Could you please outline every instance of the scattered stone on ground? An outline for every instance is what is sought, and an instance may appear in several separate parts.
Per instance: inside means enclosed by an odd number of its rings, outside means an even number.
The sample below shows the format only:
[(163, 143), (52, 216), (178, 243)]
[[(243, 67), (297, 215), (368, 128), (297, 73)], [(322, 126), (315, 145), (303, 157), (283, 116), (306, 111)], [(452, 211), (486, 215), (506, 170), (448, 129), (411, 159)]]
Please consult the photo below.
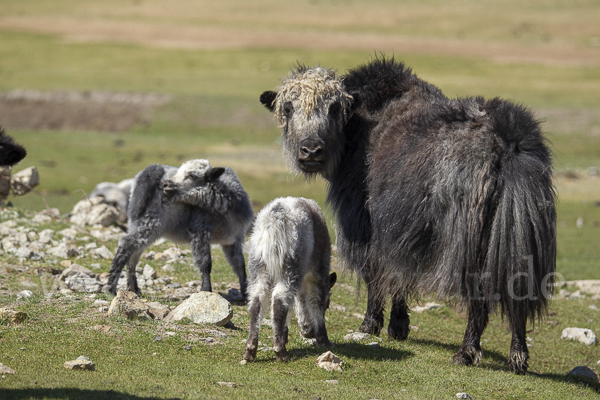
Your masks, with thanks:
[(0, 308), (0, 320), (4, 320), (10, 323), (20, 323), (27, 319), (28, 315), (26, 313), (9, 309), (7, 308)]
[(566, 283), (569, 288), (574, 287), (579, 287), (580, 291), (592, 296), (596, 295), (600, 295), (600, 280), (577, 280), (575, 281), (567, 281)]
[(587, 366), (580, 366), (573, 368), (567, 375), (584, 377), (593, 380), (591, 381), (599, 382), (599, 380), (597, 374)]
[(26, 299), (30, 298), (33, 296), (33, 292), (29, 290), (23, 290), (17, 294), (17, 300)]
[(596, 336), (592, 330), (583, 328), (575, 328), (571, 327), (569, 328), (565, 328), (562, 332), (561, 339), (568, 339), (580, 342), (587, 345), (591, 345), (596, 344), (597, 340)]
[(242, 384), (231, 382), (217, 382), (218, 385), (232, 388), (241, 387), (244, 385)]
[(171, 311), (171, 309), (166, 305), (162, 304), (158, 302), (149, 302), (145, 304), (148, 308), (148, 312), (156, 319), (160, 320), (164, 320), (166, 317)]
[(317, 366), (324, 369), (328, 371), (337, 371), (342, 372), (343, 361), (331, 351), (326, 351), (328, 352), (324, 353), (317, 358)]
[(326, 380), (324, 381), (328, 384), (332, 384), (335, 385), (339, 384), (339, 380)]
[(17, 173), (15, 173), (11, 179), (11, 184), (13, 191), (14, 195), (24, 195), (30, 192), (33, 188), (39, 184), (39, 174), (35, 166), (31, 166)]
[(351, 333), (344, 336), (344, 340), (349, 341), (359, 342), (365, 340), (370, 339), (371, 335), (367, 333), (357, 332), (353, 332), (355, 333)]
[(589, 309), (594, 310), (596, 310), (597, 312), (598, 309), (599, 308), (595, 305), (593, 304), (589, 306)]
[(193, 294), (186, 300), (169, 313), (165, 320), (169, 322), (179, 321), (186, 318), (198, 324), (214, 324), (218, 326), (223, 326), (227, 324), (233, 316), (233, 311), (230, 303), (218, 294), (210, 292), (201, 292)]
[(0, 364), (0, 374), (7, 375), (12, 375), (16, 374), (16, 371), (5, 365), (1, 363)]
[(429, 311), (444, 307), (443, 305), (438, 304), (434, 302), (428, 302), (423, 306), (417, 306), (411, 307), (411, 309), (410, 310), (414, 312), (421, 313), (425, 311)]
[(84, 356), (79, 356), (76, 360), (68, 361), (64, 362), (64, 368), (72, 370), (84, 370), (95, 371), (95, 364), (88, 357)]
[(462, 392), (458, 393), (456, 393), (456, 398), (459, 399), (472, 399), (472, 398), (469, 394)]
[(119, 290), (117, 294), (111, 303), (108, 313), (109, 316), (120, 316), (132, 320), (140, 319), (143, 320), (150, 320), (154, 317), (150, 314), (148, 306), (134, 293), (129, 291)]

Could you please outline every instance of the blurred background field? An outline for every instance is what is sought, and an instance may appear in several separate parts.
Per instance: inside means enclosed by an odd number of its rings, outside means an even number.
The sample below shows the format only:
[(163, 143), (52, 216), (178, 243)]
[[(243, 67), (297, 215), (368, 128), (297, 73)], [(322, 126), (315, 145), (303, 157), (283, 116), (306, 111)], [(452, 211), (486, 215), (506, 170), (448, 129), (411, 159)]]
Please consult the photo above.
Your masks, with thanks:
[[(285, 3), (270, 0), (217, 2), (181, 0), (82, 1), (4, 0), (0, 8), (0, 122), (30, 153), (18, 168), (35, 164), (39, 169), (42, 183), (38, 188), (50, 205), (66, 213), (79, 198), (101, 181), (119, 181), (132, 176), (150, 163), (178, 164), (190, 158), (206, 157), (215, 165), (229, 165), (237, 170), (257, 209), (278, 195), (303, 195), (324, 202), (324, 182), (309, 184), (288, 174), (281, 159), (276, 125), (257, 100), (261, 91), (274, 88), (295, 62), (336, 68), (340, 74), (382, 53), (405, 61), (421, 77), (440, 87), (450, 97), (477, 95), (506, 98), (533, 108), (553, 145), (559, 197), (559, 269), (567, 279), (600, 277), (597, 272), (600, 262), (600, 180), (597, 173), (600, 160), (600, 4), (595, 1), (435, 1), (388, 1), (314, 0)], [(166, 94), (168, 100), (159, 105), (134, 108), (114, 104), (103, 107), (96, 103), (78, 104), (56, 100), (58, 93)], [(16, 207), (39, 210), (45, 207), (39, 195), (10, 198)], [(14, 95), (15, 90), (36, 91), (32, 97)], [(47, 96), (45, 101), (35, 97), (38, 91)], [(577, 218), (583, 218), (583, 227), (576, 228)]]

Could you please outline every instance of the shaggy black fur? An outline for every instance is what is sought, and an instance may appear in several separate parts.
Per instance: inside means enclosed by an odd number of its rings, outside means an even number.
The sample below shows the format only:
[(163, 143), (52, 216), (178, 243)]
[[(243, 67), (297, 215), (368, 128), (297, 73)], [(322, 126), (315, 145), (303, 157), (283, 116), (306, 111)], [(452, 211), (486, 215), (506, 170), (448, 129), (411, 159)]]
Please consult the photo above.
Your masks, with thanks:
[(27, 155), (26, 151), (24, 147), (16, 143), (13, 138), (9, 136), (5, 133), (4, 129), (0, 128), (0, 166), (11, 166), (16, 164), (22, 160)]
[[(452, 361), (457, 364), (476, 364), (481, 358), (480, 337), (488, 322), (488, 314), (499, 308), (508, 321), (513, 335), (508, 367), (516, 373), (526, 373), (528, 355), (525, 337), (527, 319), (543, 316), (552, 287), (556, 253), (554, 193), (550, 155), (538, 123), (527, 108), (499, 99), (470, 98), (449, 100), (435, 87), (421, 80), (401, 63), (391, 59), (380, 58), (353, 70), (341, 78), (346, 92), (354, 98), (353, 115), (345, 126), (335, 149), (325, 148), (322, 153), (342, 154), (341, 160), (329, 175), (328, 199), (338, 218), (338, 253), (344, 264), (364, 276), (368, 290), (368, 308), (361, 330), (378, 334), (383, 322), (383, 300), (388, 294), (394, 299), (388, 332), (392, 338), (403, 339), (409, 334), (406, 298), (432, 292), (451, 301), (461, 299), (469, 312), (469, 320), (463, 343)], [(317, 132), (322, 142), (330, 144), (326, 137), (339, 136), (339, 132)]]

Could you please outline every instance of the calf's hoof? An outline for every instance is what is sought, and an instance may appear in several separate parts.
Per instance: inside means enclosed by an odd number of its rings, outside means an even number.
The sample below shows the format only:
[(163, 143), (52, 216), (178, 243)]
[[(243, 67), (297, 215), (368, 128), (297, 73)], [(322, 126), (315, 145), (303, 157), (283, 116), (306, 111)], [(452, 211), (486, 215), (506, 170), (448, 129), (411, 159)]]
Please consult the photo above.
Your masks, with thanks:
[(243, 355), (243, 359), (249, 361), (254, 361), (256, 357), (256, 348), (255, 350), (245, 349), (245, 351)]
[(289, 355), (286, 349), (281, 350), (283, 351), (275, 351), (276, 359), (278, 361), (285, 362), (289, 361)]
[(406, 340), (409, 334), (410, 330), (410, 322), (408, 318), (401, 319), (391, 319), (388, 326), (388, 335), (391, 340), (400, 340), (398, 341)]

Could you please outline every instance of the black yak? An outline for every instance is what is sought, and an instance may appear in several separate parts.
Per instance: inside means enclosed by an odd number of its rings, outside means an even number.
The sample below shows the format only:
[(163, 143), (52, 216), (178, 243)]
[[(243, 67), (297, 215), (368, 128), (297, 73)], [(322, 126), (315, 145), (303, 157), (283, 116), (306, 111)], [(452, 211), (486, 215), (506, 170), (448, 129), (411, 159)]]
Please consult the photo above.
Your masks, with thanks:
[(275, 199), (262, 209), (258, 215), (249, 242), (249, 256), (248, 267), (249, 281), (248, 290), (249, 296), (250, 328), (243, 359), (254, 361), (258, 347), (259, 331), (262, 317), (270, 304), (273, 329), (273, 345), (277, 360), (288, 361), (287, 351), (289, 310), (294, 306), (302, 336), (306, 338), (315, 338), (317, 346), (333, 346), (328, 338), (325, 322), (325, 312), (329, 305), (330, 290), (335, 283), (337, 276), (335, 272), (330, 274), (331, 244), (324, 215), (315, 201), (303, 198), (288, 197)]
[(211, 291), (210, 275), (212, 266), (211, 243), (220, 244), (227, 260), (238, 277), (242, 293), (246, 295), (246, 277), (244, 257), (242, 249), (245, 235), (251, 224), (254, 216), (250, 201), (237, 176), (231, 168), (212, 167), (207, 160), (198, 159), (185, 162), (179, 168), (160, 164), (152, 164), (136, 175), (133, 181), (127, 215), (128, 223), (128, 233), (120, 239), (118, 249), (111, 266), (108, 282), (108, 291), (116, 295), (118, 280), (124, 267), (128, 265), (128, 290), (139, 293), (135, 272), (135, 268), (144, 249), (161, 237), (165, 237), (177, 243), (189, 243), (196, 267), (202, 276), (202, 291)]
[(480, 337), (488, 322), (488, 314), (499, 308), (513, 332), (508, 368), (516, 373), (526, 373), (528, 352), (525, 340), (527, 320), (543, 316), (552, 287), (556, 255), (554, 191), (550, 153), (538, 123), (526, 108), (497, 98), (487, 101), (480, 97), (449, 100), (438, 88), (421, 80), (400, 62), (382, 57), (337, 78), (333, 70), (300, 66), (290, 72), (276, 92), (267, 90), (260, 97), (261, 102), (272, 111), (282, 130), (284, 155), (289, 166), (309, 178), (319, 174), (328, 182), (328, 201), (338, 218), (337, 237), (338, 254), (344, 265), (359, 273), (367, 283), (368, 306), (360, 331), (379, 334), (383, 324), (383, 298), (390, 294), (392, 304), (388, 334), (392, 339), (407, 339), (409, 328), (407, 298), (433, 293), (447, 300), (462, 301), (468, 312), (468, 323), (462, 345), (452, 359), (455, 364), (477, 364), (482, 356)]
[(5, 133), (4, 129), (0, 128), (0, 166), (12, 166), (16, 164), (22, 160), (27, 155), (25, 148), (19, 144), (15, 142), (13, 138), (9, 136)]

